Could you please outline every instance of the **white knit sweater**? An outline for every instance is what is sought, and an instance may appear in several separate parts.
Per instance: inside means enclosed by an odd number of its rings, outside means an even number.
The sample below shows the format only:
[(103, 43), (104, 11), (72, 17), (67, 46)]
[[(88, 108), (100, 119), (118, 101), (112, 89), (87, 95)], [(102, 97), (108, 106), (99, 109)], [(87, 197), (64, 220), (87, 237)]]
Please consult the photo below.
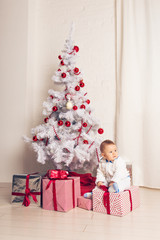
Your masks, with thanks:
[(119, 157), (112, 162), (106, 162), (106, 160), (104, 159), (101, 160), (99, 164), (99, 168), (97, 170), (96, 183), (100, 182), (99, 181), (103, 182), (106, 186), (112, 181), (117, 182), (117, 183), (122, 180), (128, 177), (129, 175), (129, 171), (127, 170), (125, 161), (120, 157)]

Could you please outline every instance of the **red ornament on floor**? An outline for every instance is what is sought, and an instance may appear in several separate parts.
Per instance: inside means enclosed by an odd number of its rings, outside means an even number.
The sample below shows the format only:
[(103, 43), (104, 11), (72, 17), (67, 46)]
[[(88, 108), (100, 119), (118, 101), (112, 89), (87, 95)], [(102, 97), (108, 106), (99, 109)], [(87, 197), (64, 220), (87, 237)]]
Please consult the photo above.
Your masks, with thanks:
[(70, 121), (66, 121), (65, 123), (66, 127), (70, 127), (71, 124)]
[(101, 128), (99, 128), (98, 131), (99, 134), (103, 134), (104, 132), (105, 131)]
[(57, 106), (55, 106), (51, 109), (55, 112), (58, 110)]

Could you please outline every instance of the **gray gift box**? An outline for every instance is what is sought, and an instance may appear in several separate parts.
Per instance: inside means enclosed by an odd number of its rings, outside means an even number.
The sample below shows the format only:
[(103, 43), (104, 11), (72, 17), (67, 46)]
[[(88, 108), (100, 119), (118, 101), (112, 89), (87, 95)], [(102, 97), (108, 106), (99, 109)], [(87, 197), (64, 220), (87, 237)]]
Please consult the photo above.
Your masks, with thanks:
[[(20, 174), (18, 175), (13, 175), (12, 186), (12, 197), (11, 201), (12, 203), (23, 204), (24, 199), (27, 194), (28, 199), (29, 198), (31, 206), (32, 205), (41, 206), (41, 182), (42, 176), (39, 174), (33, 174), (29, 175), (28, 186), (29, 190), (27, 192), (26, 189), (26, 183), (27, 175), (29, 174)], [(37, 201), (36, 203), (33, 199), (33, 197), (36, 197)]]

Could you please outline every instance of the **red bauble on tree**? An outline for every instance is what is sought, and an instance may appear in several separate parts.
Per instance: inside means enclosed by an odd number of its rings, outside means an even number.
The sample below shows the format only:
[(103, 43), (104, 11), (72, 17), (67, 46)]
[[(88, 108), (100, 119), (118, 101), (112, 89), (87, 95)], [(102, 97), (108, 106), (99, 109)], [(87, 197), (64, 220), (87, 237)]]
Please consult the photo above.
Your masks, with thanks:
[(71, 124), (70, 121), (66, 121), (65, 124), (66, 127), (70, 127)]
[(75, 88), (76, 91), (79, 91), (80, 89), (81, 88), (77, 85)]
[(88, 141), (86, 140), (83, 141), (84, 144), (88, 144)]
[(101, 128), (99, 128), (98, 131), (99, 134), (103, 134), (104, 132), (105, 131)]
[(47, 123), (49, 119), (47, 116), (44, 120), (45, 123)]
[(74, 68), (74, 72), (76, 75), (79, 71), (79, 68)]
[(57, 106), (55, 106), (51, 109), (55, 112), (58, 110)]
[(87, 123), (85, 121), (83, 124), (83, 127), (87, 127)]
[(80, 84), (80, 87), (84, 87), (85, 86), (84, 82), (80, 82), (79, 86)]
[(34, 136), (33, 137), (33, 141), (37, 141), (38, 140), (36, 135)]
[(67, 77), (66, 76), (66, 73), (62, 73), (61, 76), (63, 78)]
[(75, 110), (75, 111), (79, 108), (76, 106), (77, 105), (73, 106), (73, 110)]
[(59, 120), (58, 123), (59, 126), (62, 126), (63, 125), (63, 121), (61, 120)]
[(88, 98), (86, 101), (87, 104), (90, 104), (90, 100)]
[(58, 57), (61, 61), (62, 58), (60, 54)]
[(74, 49), (77, 53), (79, 51), (79, 47), (78, 46), (74, 46), (73, 51)]
[(83, 103), (80, 107), (81, 109), (85, 109), (86, 108), (84, 104)]
[(53, 95), (50, 95), (50, 98), (53, 99), (54, 98)]
[(60, 62), (62, 66), (65, 65), (63, 61), (63, 60)]

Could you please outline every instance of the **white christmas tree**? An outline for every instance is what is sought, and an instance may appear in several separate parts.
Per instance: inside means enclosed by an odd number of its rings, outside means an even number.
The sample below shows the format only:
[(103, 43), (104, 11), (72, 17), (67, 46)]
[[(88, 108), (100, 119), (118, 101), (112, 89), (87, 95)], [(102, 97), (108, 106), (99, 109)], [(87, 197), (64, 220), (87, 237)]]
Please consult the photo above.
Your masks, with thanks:
[(64, 49), (58, 57), (60, 61), (58, 69), (52, 79), (56, 83), (65, 85), (65, 90), (62, 92), (55, 91), (52, 89), (48, 90), (49, 96), (43, 104), (43, 115), (45, 116), (44, 123), (32, 129), (31, 131), (33, 138), (25, 137), (25, 141), (32, 143), (33, 149), (38, 153), (37, 161), (43, 164), (48, 160), (52, 160), (55, 167), (61, 169), (67, 169), (71, 170), (83, 168), (85, 170), (92, 170), (97, 166), (99, 159), (99, 140), (97, 137), (97, 132), (102, 135), (103, 129), (99, 127), (98, 121), (92, 116), (92, 110), (90, 105), (90, 101), (87, 96), (87, 94), (84, 90), (85, 85), (81, 70), (76, 65), (77, 54), (79, 51), (79, 47), (75, 46), (71, 38), (71, 32), (69, 37), (66, 41)]

